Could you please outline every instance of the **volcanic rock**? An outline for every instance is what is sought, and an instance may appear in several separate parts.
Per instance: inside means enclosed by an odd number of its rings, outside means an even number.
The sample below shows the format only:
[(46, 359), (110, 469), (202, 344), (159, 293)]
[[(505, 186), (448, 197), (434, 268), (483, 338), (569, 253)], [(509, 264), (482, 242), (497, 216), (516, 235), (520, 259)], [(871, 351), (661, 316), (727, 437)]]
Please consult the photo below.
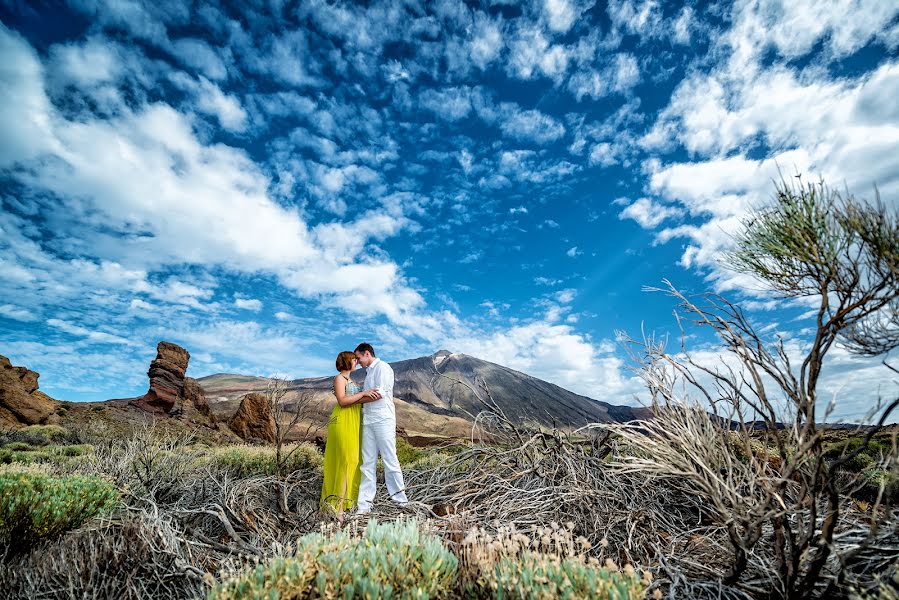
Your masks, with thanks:
[(259, 393), (249, 393), (242, 397), (239, 407), (228, 423), (229, 428), (236, 434), (245, 440), (257, 439), (272, 443), (275, 439), (275, 422), (266, 395)]
[(132, 403), (147, 411), (168, 414), (176, 404), (183, 391), (185, 375), (190, 357), (188, 351), (178, 345), (163, 341), (157, 345), (157, 357), (151, 363), (148, 373), (150, 380), (150, 386), (148, 391), (144, 396), (134, 399)]
[(53, 415), (59, 403), (38, 390), (38, 382), (39, 374), (24, 367), (13, 366), (8, 358), (0, 355), (0, 423), (7, 426), (17, 426), (47, 423), (49, 418)]
[(216, 425), (216, 419), (211, 410), (204, 391), (202, 387), (195, 378), (185, 377), (183, 382), (182, 395), (183, 403), (185, 410), (189, 410), (189, 407), (197, 411), (208, 420), (214, 428)]

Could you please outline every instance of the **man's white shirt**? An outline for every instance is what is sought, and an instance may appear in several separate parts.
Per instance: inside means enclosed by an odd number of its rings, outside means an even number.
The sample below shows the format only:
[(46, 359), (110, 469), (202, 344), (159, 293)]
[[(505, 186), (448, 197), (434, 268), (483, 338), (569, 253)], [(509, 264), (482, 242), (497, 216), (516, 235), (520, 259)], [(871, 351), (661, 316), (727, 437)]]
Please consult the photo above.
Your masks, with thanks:
[(371, 365), (367, 366), (364, 386), (365, 390), (376, 388), (382, 395), (382, 399), (363, 404), (363, 414), (364, 422), (373, 423), (391, 420), (395, 420), (395, 407), (393, 399), (394, 373), (389, 364), (375, 357)]

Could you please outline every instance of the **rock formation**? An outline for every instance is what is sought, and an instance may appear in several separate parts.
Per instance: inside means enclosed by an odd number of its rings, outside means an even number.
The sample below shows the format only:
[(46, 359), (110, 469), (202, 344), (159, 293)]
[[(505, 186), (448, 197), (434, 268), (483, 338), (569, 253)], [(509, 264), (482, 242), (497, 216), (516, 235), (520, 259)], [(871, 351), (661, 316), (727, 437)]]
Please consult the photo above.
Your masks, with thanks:
[(0, 355), (0, 424), (13, 427), (24, 425), (39, 424), (47, 423), (58, 406), (58, 402), (38, 390), (38, 382), (39, 374), (24, 367), (13, 366), (8, 358)]
[(163, 341), (158, 344), (156, 358), (151, 363), (148, 373), (150, 380), (150, 386), (148, 391), (144, 396), (134, 399), (132, 403), (147, 411), (166, 414), (170, 412), (181, 396), (184, 385), (184, 379), (190, 356), (187, 350), (175, 344)]
[(197, 380), (189, 377), (185, 377), (182, 390), (183, 408), (186, 412), (194, 409), (209, 421), (211, 425), (216, 426), (216, 419), (211, 410), (206, 397), (205, 392)]
[(216, 420), (210, 409), (204, 390), (197, 380), (185, 376), (190, 356), (187, 350), (175, 344), (163, 341), (158, 344), (156, 357), (151, 363), (148, 373), (150, 380), (149, 389), (145, 395), (130, 401), (131, 404), (151, 413), (190, 420), (216, 428)]
[(259, 393), (250, 393), (243, 396), (238, 409), (228, 423), (229, 428), (236, 434), (245, 440), (257, 439), (272, 443), (275, 439), (275, 422), (266, 395)]

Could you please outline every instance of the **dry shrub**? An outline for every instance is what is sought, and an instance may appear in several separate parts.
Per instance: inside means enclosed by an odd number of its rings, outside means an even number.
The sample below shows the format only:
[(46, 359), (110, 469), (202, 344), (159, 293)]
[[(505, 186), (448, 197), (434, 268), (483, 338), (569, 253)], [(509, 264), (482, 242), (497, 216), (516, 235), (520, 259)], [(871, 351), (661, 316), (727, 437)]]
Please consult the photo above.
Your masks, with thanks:
[[(279, 471), (277, 452), (275, 448), (267, 446), (231, 445), (216, 448), (211, 451), (211, 459), (215, 465), (227, 469), (234, 475), (238, 477), (257, 475), (276, 475)], [(292, 444), (285, 444), (282, 449), (282, 469), (284, 473), (321, 469), (323, 462), (323, 457), (319, 450), (312, 444), (307, 442)]]
[(42, 547), (19, 559), (0, 565), (0, 579), (5, 597), (37, 599), (49, 598), (71, 600), (103, 599), (136, 600), (147, 598), (194, 598), (203, 596), (207, 588), (202, 571), (190, 565), (195, 559), (180, 538), (180, 534), (169, 520), (138, 511), (121, 513), (114, 518), (104, 518), (91, 526), (69, 534), (56, 543)]

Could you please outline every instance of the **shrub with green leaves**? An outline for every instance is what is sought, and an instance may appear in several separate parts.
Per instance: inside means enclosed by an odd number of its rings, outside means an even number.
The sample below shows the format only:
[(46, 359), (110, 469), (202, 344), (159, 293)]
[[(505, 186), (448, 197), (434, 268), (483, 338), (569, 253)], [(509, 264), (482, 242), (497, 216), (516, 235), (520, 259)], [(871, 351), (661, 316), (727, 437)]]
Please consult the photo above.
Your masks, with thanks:
[(57, 425), (31, 425), (21, 429), (18, 433), (27, 441), (40, 445), (64, 440), (70, 436), (70, 432), (64, 427)]
[(603, 567), (576, 559), (564, 559), (536, 552), (527, 552), (517, 558), (504, 558), (499, 560), (493, 572), (486, 577), (486, 584), (492, 595), (498, 598), (516, 598), (534, 600), (549, 598), (571, 598), (595, 600), (636, 600), (644, 597), (646, 583), (628, 566), (622, 572), (613, 566)]
[(422, 533), (414, 520), (381, 524), (371, 520), (361, 538), (342, 531), (332, 534), (309, 534), (300, 539), (295, 553), (289, 557), (277, 557), (217, 585), (210, 594), (211, 600), (242, 600), (252, 598), (278, 598), (285, 600), (304, 598), (394, 598), (401, 599), (446, 597), (451, 593), (456, 577), (458, 564), (456, 558), (437, 537)]
[(76, 528), (93, 517), (112, 510), (117, 502), (118, 492), (112, 485), (96, 477), (74, 476), (57, 477), (33, 468), (8, 467), (0, 472), (0, 544), (11, 544), (21, 551), (40, 540), (54, 537), (69, 530)]
[(592, 544), (585, 537), (575, 535), (573, 522), (562, 526), (554, 522), (548, 527), (534, 527), (529, 534), (518, 530), (512, 525), (501, 526), (493, 533), (475, 526), (459, 545), (461, 585), (467, 596), (536, 600), (547, 598), (581, 598), (595, 600), (636, 600), (643, 597), (652, 577), (647, 570), (641, 576), (628, 564), (622, 571), (609, 559), (603, 567), (596, 558), (588, 554)]
[(26, 442), (17, 441), (15, 442), (11, 442), (4, 445), (3, 448), (10, 451), (27, 451), (32, 449), (31, 445)]
[(406, 465), (410, 470), (417, 470), (421, 471), (434, 469), (442, 466), (452, 458), (450, 455), (437, 451), (439, 452), (430, 452), (411, 462)]
[[(275, 447), (266, 446), (233, 445), (220, 447), (212, 451), (212, 461), (216, 464), (231, 471), (234, 475), (242, 477), (256, 475), (273, 475), (277, 471)], [(323, 456), (315, 446), (306, 442), (286, 445), (282, 449), (282, 455), (287, 456), (285, 467), (287, 473), (301, 470), (309, 470), (321, 468), (323, 464)]]
[(396, 437), (396, 443), (397, 457), (401, 465), (409, 465), (426, 455), (426, 452), (411, 445), (408, 441), (400, 437)]
[(54, 456), (65, 457), (75, 457), (82, 456), (90, 452), (93, 448), (90, 444), (77, 444), (75, 445), (60, 445), (62, 446), (53, 445), (46, 447), (45, 451)]

